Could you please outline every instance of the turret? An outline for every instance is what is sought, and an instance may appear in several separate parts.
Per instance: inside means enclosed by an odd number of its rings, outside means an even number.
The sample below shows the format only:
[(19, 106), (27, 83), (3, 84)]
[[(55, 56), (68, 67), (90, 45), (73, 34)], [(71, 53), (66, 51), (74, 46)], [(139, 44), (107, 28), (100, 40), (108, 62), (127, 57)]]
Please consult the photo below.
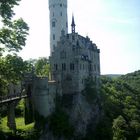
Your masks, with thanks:
[(72, 33), (75, 33), (75, 28), (76, 24), (75, 26), (74, 16), (72, 16), (72, 20), (71, 29)]
[(57, 42), (60, 40), (61, 34), (62, 29), (66, 35), (68, 32), (68, 26), (67, 11), (67, 0), (49, 0), (49, 4), (50, 18), (50, 49), (51, 53), (50, 56), (54, 50), (54, 49), (57, 45)]

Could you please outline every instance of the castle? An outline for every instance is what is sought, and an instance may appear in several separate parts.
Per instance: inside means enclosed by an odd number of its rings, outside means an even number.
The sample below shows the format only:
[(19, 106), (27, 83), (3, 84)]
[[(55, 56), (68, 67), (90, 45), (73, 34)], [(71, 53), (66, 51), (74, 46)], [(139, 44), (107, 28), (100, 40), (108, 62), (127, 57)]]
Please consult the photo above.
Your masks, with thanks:
[(65, 95), (78, 94), (82, 92), (82, 91), (85, 87), (85, 83), (86, 79), (91, 78), (95, 81), (96, 85), (99, 85), (100, 77), (100, 51), (97, 47), (96, 44), (91, 41), (89, 37), (84, 37), (75, 32), (75, 24), (74, 17), (72, 17), (71, 32), (72, 33), (68, 33), (67, 7), (67, 0), (49, 0), (50, 20), (50, 48), (51, 54), (50, 54), (51, 76), (51, 81), (48, 80), (48, 78), (36, 78), (34, 85), (35, 85), (33, 89), (33, 96), (34, 100), (35, 108), (40, 114), (46, 117), (47, 116), (55, 109), (54, 102), (55, 95), (59, 93), (61, 96)]

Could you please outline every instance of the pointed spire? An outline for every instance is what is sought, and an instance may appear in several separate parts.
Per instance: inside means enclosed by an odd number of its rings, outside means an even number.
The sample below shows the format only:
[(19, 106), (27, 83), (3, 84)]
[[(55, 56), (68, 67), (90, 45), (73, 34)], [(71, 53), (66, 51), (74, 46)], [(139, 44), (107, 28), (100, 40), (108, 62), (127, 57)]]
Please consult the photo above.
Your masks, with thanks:
[(72, 14), (72, 24), (71, 25), (72, 33), (75, 33), (75, 28), (76, 24), (75, 26), (74, 16)]

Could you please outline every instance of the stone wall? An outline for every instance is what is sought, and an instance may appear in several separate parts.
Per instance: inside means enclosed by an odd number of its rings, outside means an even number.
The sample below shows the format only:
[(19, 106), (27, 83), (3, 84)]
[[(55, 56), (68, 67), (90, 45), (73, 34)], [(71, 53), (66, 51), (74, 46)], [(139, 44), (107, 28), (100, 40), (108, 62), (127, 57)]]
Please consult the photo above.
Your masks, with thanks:
[(57, 91), (55, 84), (55, 82), (53, 81), (48, 81), (48, 78), (46, 77), (40, 78), (42, 77), (37, 77), (34, 79), (33, 86), (33, 91), (32, 96), (33, 100), (34, 110), (38, 112), (41, 115), (45, 117), (46, 117), (52, 113), (54, 111), (55, 107), (55, 98)]

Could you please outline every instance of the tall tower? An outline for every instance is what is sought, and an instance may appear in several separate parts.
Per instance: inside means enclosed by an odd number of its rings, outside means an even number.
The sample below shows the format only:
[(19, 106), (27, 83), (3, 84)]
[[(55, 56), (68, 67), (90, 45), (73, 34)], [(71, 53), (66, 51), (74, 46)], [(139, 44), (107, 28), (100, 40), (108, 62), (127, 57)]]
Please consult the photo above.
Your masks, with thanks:
[(49, 4), (50, 18), (50, 50), (52, 55), (52, 51), (53, 52), (55, 47), (56, 47), (58, 41), (60, 40), (61, 33), (62, 29), (64, 33), (65, 32), (66, 35), (68, 32), (68, 26), (67, 11), (67, 0), (49, 0)]

